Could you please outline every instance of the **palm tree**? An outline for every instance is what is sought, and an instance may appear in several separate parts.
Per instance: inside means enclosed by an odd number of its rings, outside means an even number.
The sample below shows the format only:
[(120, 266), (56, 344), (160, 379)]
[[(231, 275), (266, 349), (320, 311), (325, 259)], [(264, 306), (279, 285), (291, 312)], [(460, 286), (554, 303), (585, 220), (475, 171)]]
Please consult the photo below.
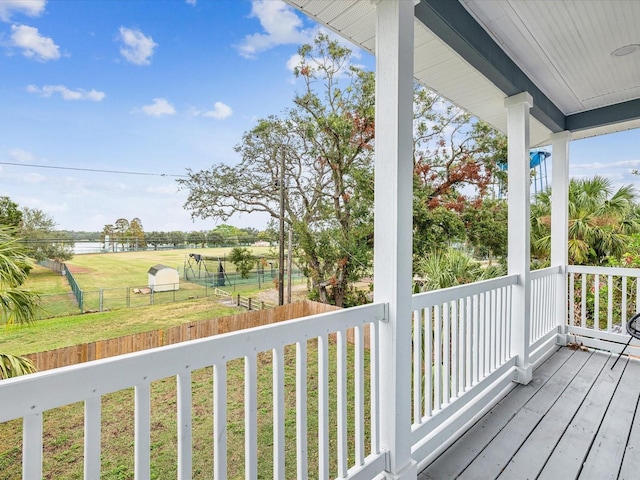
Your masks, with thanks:
[[(570, 264), (602, 265), (608, 257), (618, 258), (623, 254), (629, 242), (629, 235), (640, 232), (640, 208), (636, 205), (637, 193), (631, 185), (624, 185), (614, 192), (610, 180), (600, 176), (596, 176), (590, 179), (571, 179), (569, 187), (569, 199), (568, 254)], [(547, 189), (537, 195), (535, 203), (531, 207), (532, 256), (545, 263), (550, 258), (550, 236), (551, 190)]]
[(486, 267), (462, 252), (453, 248), (449, 248), (443, 251), (434, 251), (415, 262), (415, 274), (420, 279), (414, 283), (414, 292), (436, 290), (492, 278), (505, 274), (503, 266), (496, 264)]
[[(33, 322), (38, 306), (38, 295), (22, 286), (26, 280), (30, 265), (30, 261), (25, 252), (22, 244), (15, 238), (13, 230), (5, 226), (0, 226), (0, 323), (4, 323), (6, 326), (27, 324)], [(12, 377), (36, 371), (35, 365), (27, 359), (12, 355), (0, 353), (0, 379)]]

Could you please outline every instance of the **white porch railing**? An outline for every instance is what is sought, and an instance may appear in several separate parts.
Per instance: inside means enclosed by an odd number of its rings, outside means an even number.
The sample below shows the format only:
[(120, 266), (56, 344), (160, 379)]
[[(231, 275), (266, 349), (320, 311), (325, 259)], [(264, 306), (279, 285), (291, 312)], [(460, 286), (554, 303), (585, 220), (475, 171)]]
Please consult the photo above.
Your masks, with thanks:
[(557, 310), (557, 282), (562, 280), (562, 267), (556, 266), (533, 271), (530, 274), (531, 283), (530, 328), (530, 363), (535, 363), (542, 358), (549, 350), (549, 346), (555, 344), (558, 331)]
[[(273, 478), (329, 478), (330, 474), (339, 478), (370, 479), (384, 471), (385, 457), (379, 445), (378, 356), (377, 342), (378, 322), (384, 318), (384, 304), (373, 304), (208, 338), (43, 372), (0, 382), (0, 423), (23, 418), (22, 479), (42, 479), (43, 473), (43, 413), (77, 402), (84, 402), (84, 477), (90, 479), (101, 478), (101, 399), (107, 393), (135, 387), (135, 479), (148, 479), (151, 472), (151, 420), (153, 414), (150, 397), (152, 382), (169, 377), (176, 377), (177, 426), (177, 476), (181, 479), (192, 479), (193, 460), (192, 417), (192, 371), (213, 366), (213, 461), (213, 478), (220, 479), (237, 477), (238, 473), (228, 474), (227, 449), (228, 392), (233, 386), (233, 379), (227, 376), (227, 363), (235, 359), (244, 359), (244, 478), (258, 478), (258, 417), (265, 414), (257, 409), (257, 365), (259, 352), (270, 352), (272, 360), (272, 391), (273, 455), (268, 467), (273, 469)], [(296, 465), (285, 465), (285, 348), (295, 348)], [(308, 429), (307, 405), (310, 390), (317, 391), (317, 428)], [(314, 348), (317, 341), (317, 372), (308, 372), (308, 345)], [(308, 456), (308, 438), (315, 433), (317, 437), (317, 461), (310, 462)], [(364, 337), (365, 326), (369, 327), (370, 351), (366, 362)], [(354, 347), (347, 347), (347, 330), (354, 328)], [(330, 388), (330, 380), (336, 375), (336, 387)], [(329, 418), (337, 418), (337, 425), (329, 425)], [(337, 439), (330, 448), (330, 436)], [(329, 367), (335, 361), (335, 371)]]
[[(0, 382), (0, 422), (23, 418), (23, 479), (42, 477), (43, 439), (43, 413), (76, 402), (84, 402), (84, 478), (99, 478), (101, 466), (101, 398), (108, 393), (135, 387), (135, 477), (148, 478), (152, 465), (150, 437), (152, 413), (150, 398), (151, 382), (169, 377), (177, 378), (177, 477), (183, 479), (191, 478), (193, 468), (192, 411), (192, 371), (213, 366), (213, 478), (229, 478), (227, 420), (231, 377), (227, 376), (227, 363), (240, 358), (244, 363), (244, 467), (235, 470), (248, 479), (256, 478), (265, 461), (259, 459), (257, 439), (259, 418), (257, 377), (261, 352), (268, 352), (271, 359), (273, 446), (268, 468), (275, 478), (328, 478), (371, 479), (384, 472), (386, 456), (380, 444), (380, 418), (378, 394), (379, 376), (378, 325), (386, 313), (384, 304), (373, 304), (89, 363)], [(516, 360), (511, 346), (513, 322), (523, 320), (512, 316), (512, 293), (520, 277), (514, 275), (412, 296), (413, 324), (413, 364), (407, 366), (413, 374), (411, 442), (413, 458), (423, 467), (454, 439), (466, 425), (485, 412), (513, 387)], [(625, 323), (638, 309), (640, 298), (640, 269), (607, 268), (566, 266), (569, 322), (563, 332), (556, 313), (565, 269), (554, 267), (531, 272), (531, 290), (529, 356), (531, 363), (540, 362), (556, 346), (557, 333), (567, 333), (572, 341), (618, 353), (626, 341)], [(292, 446), (290, 437), (285, 438), (285, 366), (285, 354), (295, 349), (295, 466), (285, 462), (285, 440)], [(308, 411), (310, 388), (318, 392), (312, 427)], [(354, 328), (354, 346), (347, 346), (347, 330)], [(315, 459), (309, 460), (309, 438), (317, 438), (312, 447)], [(365, 351), (365, 328), (369, 329), (370, 352)], [(640, 353), (640, 348), (631, 346), (630, 353)]]
[[(617, 268), (569, 265), (567, 269), (568, 281), (568, 299), (569, 303), (567, 325), (567, 332), (575, 342), (591, 347), (619, 353), (629, 337), (626, 332), (626, 323), (636, 312), (640, 311), (640, 268)], [(640, 344), (634, 341), (629, 347), (628, 353), (640, 355)]]
[(518, 275), (513, 275), (466, 285), (419, 294), (413, 296), (413, 396), (412, 455), (419, 463), (439, 450), (457, 431), (495, 399), (505, 388), (511, 388), (515, 360), (511, 352), (511, 310), (512, 286), (518, 283)]

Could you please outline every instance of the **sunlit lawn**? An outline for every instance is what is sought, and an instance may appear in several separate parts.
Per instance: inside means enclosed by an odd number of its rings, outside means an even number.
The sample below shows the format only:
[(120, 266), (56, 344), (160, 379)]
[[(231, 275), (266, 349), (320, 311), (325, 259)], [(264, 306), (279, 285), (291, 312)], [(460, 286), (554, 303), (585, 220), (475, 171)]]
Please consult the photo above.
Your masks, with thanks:
[(156, 330), (194, 321), (229, 315), (244, 311), (237, 308), (220, 305), (213, 297), (183, 301), (181, 302), (126, 309), (120, 309), (106, 312), (67, 316), (41, 320), (31, 325), (0, 330), (0, 352), (21, 355), (122, 336), (140, 332)]
[[(192, 298), (204, 297), (214, 294), (210, 285), (194, 283), (181, 279), (179, 290), (169, 292), (157, 293), (153, 295), (135, 294), (132, 289), (148, 286), (148, 269), (157, 264), (163, 264), (184, 271), (183, 268), (190, 260), (195, 267), (195, 261), (188, 256), (190, 252), (214, 258), (223, 258), (230, 253), (231, 247), (217, 248), (186, 250), (186, 249), (77, 255), (71, 260), (66, 262), (83, 292), (83, 311), (99, 311), (174, 302)], [(38, 313), (38, 318), (48, 318), (81, 313), (78, 302), (69, 287), (65, 277), (36, 264), (30, 273), (26, 286), (30, 289), (41, 294), (41, 309)], [(254, 294), (258, 289), (256, 285), (235, 285), (226, 287), (231, 293)], [(254, 255), (269, 255), (271, 251), (268, 247), (248, 247)], [(226, 263), (227, 271), (235, 271), (235, 267), (230, 263)], [(270, 281), (262, 285), (263, 288), (272, 288), (274, 284)], [(210, 269), (217, 262), (208, 263)]]
[[(89, 254), (77, 255), (67, 263), (72, 269), (79, 269), (74, 275), (83, 290), (95, 290), (107, 288), (147, 285), (149, 268), (157, 264), (162, 264), (173, 268), (177, 268), (182, 272), (183, 267), (189, 260), (189, 253), (195, 253), (205, 256), (223, 259), (231, 251), (231, 247), (187, 250), (187, 249), (130, 252), (100, 254)], [(247, 247), (255, 255), (267, 255), (270, 251), (269, 247)], [(235, 267), (229, 262), (226, 270), (235, 272)]]

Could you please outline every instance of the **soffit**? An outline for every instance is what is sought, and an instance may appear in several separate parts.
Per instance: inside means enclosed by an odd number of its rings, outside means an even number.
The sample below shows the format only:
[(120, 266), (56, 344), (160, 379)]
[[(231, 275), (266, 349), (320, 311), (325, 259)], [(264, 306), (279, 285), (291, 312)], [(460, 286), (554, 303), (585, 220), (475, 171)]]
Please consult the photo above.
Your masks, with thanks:
[[(505, 97), (527, 90), (535, 97), (531, 127), (531, 145), (546, 144), (551, 133), (571, 128), (575, 139), (627, 129), (640, 127), (640, 50), (624, 57), (613, 57), (611, 52), (624, 45), (640, 43), (640, 30), (634, 19), (640, 18), (640, 0), (592, 0), (587, 2), (568, 0), (422, 0), (416, 7), (414, 63), (414, 74), (417, 81), (502, 131), (506, 130)], [(362, 48), (375, 54), (375, 5), (369, 0), (338, 1), (324, 0), (286, 0), (293, 6)]]

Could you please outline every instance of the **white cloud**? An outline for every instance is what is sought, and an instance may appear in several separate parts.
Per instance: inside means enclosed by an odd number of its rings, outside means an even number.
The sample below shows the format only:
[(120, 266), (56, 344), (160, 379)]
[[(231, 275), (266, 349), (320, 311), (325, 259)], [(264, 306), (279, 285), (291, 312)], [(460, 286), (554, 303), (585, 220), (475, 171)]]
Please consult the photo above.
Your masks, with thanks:
[(50, 97), (55, 93), (60, 94), (64, 100), (87, 100), (97, 102), (102, 101), (106, 96), (105, 92), (100, 92), (93, 89), (89, 91), (82, 89), (72, 90), (62, 85), (47, 85), (40, 87), (34, 85), (30, 85), (26, 88), (28, 92), (38, 94), (43, 97)]
[(187, 4), (194, 6), (197, 4), (197, 0), (185, 0)]
[(234, 113), (231, 107), (219, 101), (214, 103), (214, 110), (204, 111), (194, 107), (190, 107), (188, 111), (189, 115), (194, 116), (201, 116), (221, 120), (225, 119), (229, 117)]
[(124, 27), (120, 27), (120, 34), (119, 39), (123, 44), (119, 51), (128, 62), (138, 65), (149, 65), (151, 56), (154, 54), (154, 49), (158, 46), (153, 40), (151, 36), (145, 36), (141, 31)]
[(11, 28), (12, 31), (11, 38), (13, 45), (23, 50), (23, 55), (29, 58), (34, 58), (41, 61), (55, 60), (60, 57), (59, 47), (54, 42), (51, 38), (40, 35), (37, 28), (24, 25), (12, 25)]
[(607, 169), (620, 168), (636, 168), (640, 167), (640, 160), (637, 160), (622, 160), (614, 162), (597, 162), (578, 164), (571, 164), (571, 167), (578, 170), (586, 169), (591, 170), (606, 171)]
[(176, 113), (175, 108), (164, 98), (154, 98), (152, 105), (147, 105), (142, 107), (142, 112), (148, 115), (158, 117), (166, 115), (172, 115)]
[(33, 17), (38, 16), (44, 12), (46, 0), (0, 0), (0, 20), (6, 21), (10, 21), (12, 14), (17, 13), (21, 13)]
[(286, 68), (290, 71), (293, 72), (295, 68), (299, 65), (302, 57), (298, 54), (296, 53), (290, 57), (286, 64)]
[(307, 42), (311, 39), (311, 30), (304, 30), (301, 18), (295, 13), (293, 9), (280, 0), (253, 0), (251, 13), (248, 18), (258, 18), (265, 33), (257, 33), (245, 36), (243, 42), (237, 46), (240, 55), (246, 58), (255, 58), (257, 54), (283, 44), (299, 44)]
[(227, 105), (221, 102), (215, 102), (213, 110), (209, 111), (203, 113), (203, 116), (213, 118), (218, 120), (222, 120), (231, 116), (233, 112), (231, 108)]
[(31, 152), (18, 148), (11, 148), (8, 153), (9, 157), (12, 161), (24, 163), (32, 163), (35, 159), (35, 155)]

